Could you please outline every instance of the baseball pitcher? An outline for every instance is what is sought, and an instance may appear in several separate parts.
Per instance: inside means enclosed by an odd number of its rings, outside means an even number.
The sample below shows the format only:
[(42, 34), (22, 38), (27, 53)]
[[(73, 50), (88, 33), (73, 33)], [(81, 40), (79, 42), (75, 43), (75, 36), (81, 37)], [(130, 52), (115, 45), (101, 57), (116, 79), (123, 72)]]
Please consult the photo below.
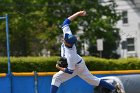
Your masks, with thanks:
[(81, 56), (77, 54), (77, 52), (75, 44), (77, 40), (77, 39), (72, 33), (70, 29), (69, 24), (76, 18), (80, 16), (86, 16), (86, 12), (84, 11), (79, 11), (75, 13), (69, 17), (65, 19), (62, 25), (63, 35), (64, 37), (64, 41), (62, 45), (61, 46), (61, 59), (59, 61), (60, 64), (64, 59), (65, 62), (67, 62), (66, 66), (62, 66), (59, 64), (56, 64), (56, 68), (60, 71), (55, 74), (52, 79), (50, 93), (56, 93), (58, 89), (58, 88), (61, 84), (62, 83), (68, 80), (77, 75), (88, 83), (95, 86), (101, 86), (105, 88), (110, 91), (107, 93), (119, 93), (115, 90), (117, 89), (112, 85), (101, 79), (91, 74), (86, 66), (84, 61), (82, 57)]

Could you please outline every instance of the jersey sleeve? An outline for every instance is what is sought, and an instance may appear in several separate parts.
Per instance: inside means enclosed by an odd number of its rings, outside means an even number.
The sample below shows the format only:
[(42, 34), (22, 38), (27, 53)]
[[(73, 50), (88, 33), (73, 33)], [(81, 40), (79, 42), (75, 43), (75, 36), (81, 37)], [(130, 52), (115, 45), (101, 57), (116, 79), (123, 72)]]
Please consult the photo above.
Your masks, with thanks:
[(62, 25), (63, 34), (65, 35), (66, 33), (71, 34), (73, 33), (71, 31), (69, 25), (71, 22), (69, 19), (65, 19)]

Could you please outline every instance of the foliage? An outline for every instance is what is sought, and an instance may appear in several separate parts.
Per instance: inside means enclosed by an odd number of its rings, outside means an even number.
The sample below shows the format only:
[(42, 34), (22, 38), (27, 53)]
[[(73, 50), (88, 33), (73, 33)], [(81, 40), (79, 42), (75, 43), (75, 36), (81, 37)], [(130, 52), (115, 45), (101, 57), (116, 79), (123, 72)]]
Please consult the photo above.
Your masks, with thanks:
[[(11, 71), (14, 72), (30, 72), (34, 71), (41, 72), (51, 72), (58, 71), (55, 67), (56, 62), (59, 58), (58, 56), (52, 57), (11, 57)], [(84, 57), (83, 57), (89, 70), (92, 71), (114, 70), (136, 70), (140, 69), (140, 59), (135, 58), (121, 59), (115, 60), (117, 59), (107, 59), (94, 57), (88, 56)], [(7, 58), (5, 57), (0, 57), (0, 73), (6, 73), (7, 71)]]
[[(103, 38), (104, 40), (104, 46), (103, 57), (109, 57), (116, 48), (117, 46), (116, 41), (120, 40), (119, 39), (118, 29), (115, 26), (116, 22), (120, 19), (115, 10), (116, 5), (114, 1), (115, 0), (111, 0), (110, 4), (104, 5), (104, 6), (99, 3), (98, 0), (80, 0), (82, 1), (76, 0), (5, 0), (0, 1), (0, 15), (4, 15), (7, 13), (9, 16), (10, 43), (11, 55), (14, 56), (36, 56), (41, 55), (42, 48), (43, 49), (47, 49), (47, 51), (51, 51), (51, 55), (58, 55), (60, 54), (58, 46), (60, 46), (61, 42), (60, 41), (57, 37), (61, 37), (62, 33), (61, 29), (60, 28), (62, 23), (64, 19), (73, 13), (80, 10), (86, 10), (88, 15), (87, 17), (80, 18), (76, 20), (70, 25), (74, 35), (79, 30), (78, 27), (81, 26), (85, 28), (81, 29), (85, 32), (84, 33), (81, 37), (80, 35), (81, 42), (85, 39), (89, 41), (90, 49), (90, 54), (96, 55), (98, 53), (96, 49), (96, 40), (99, 38)], [(0, 22), (0, 41), (1, 43), (0, 50), (4, 53), (1, 55), (6, 56), (5, 50), (3, 49), (5, 46), (5, 32), (1, 32), (5, 30), (4, 22)], [(95, 48), (91, 49), (94, 44)]]

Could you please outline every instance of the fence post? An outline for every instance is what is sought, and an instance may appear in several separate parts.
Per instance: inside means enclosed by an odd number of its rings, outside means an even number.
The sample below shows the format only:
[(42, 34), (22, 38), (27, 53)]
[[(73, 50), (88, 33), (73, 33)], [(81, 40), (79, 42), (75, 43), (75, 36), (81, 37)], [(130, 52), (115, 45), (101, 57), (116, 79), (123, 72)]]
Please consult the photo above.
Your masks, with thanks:
[(11, 74), (11, 69), (10, 56), (10, 49), (9, 36), (9, 30), (8, 19), (8, 15), (6, 13), (6, 34), (7, 46), (7, 51), (8, 63), (8, 74)]
[(36, 71), (34, 71), (34, 78), (35, 82), (34, 80), (35, 86), (35, 93), (38, 93), (38, 75)]

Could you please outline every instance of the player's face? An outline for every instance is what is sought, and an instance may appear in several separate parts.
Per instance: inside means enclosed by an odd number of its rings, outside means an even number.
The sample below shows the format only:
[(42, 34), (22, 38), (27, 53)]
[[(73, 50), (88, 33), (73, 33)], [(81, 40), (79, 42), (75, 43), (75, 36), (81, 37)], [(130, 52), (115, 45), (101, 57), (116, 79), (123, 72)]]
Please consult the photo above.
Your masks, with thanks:
[(73, 46), (72, 45), (68, 43), (64, 40), (64, 44), (69, 47)]

